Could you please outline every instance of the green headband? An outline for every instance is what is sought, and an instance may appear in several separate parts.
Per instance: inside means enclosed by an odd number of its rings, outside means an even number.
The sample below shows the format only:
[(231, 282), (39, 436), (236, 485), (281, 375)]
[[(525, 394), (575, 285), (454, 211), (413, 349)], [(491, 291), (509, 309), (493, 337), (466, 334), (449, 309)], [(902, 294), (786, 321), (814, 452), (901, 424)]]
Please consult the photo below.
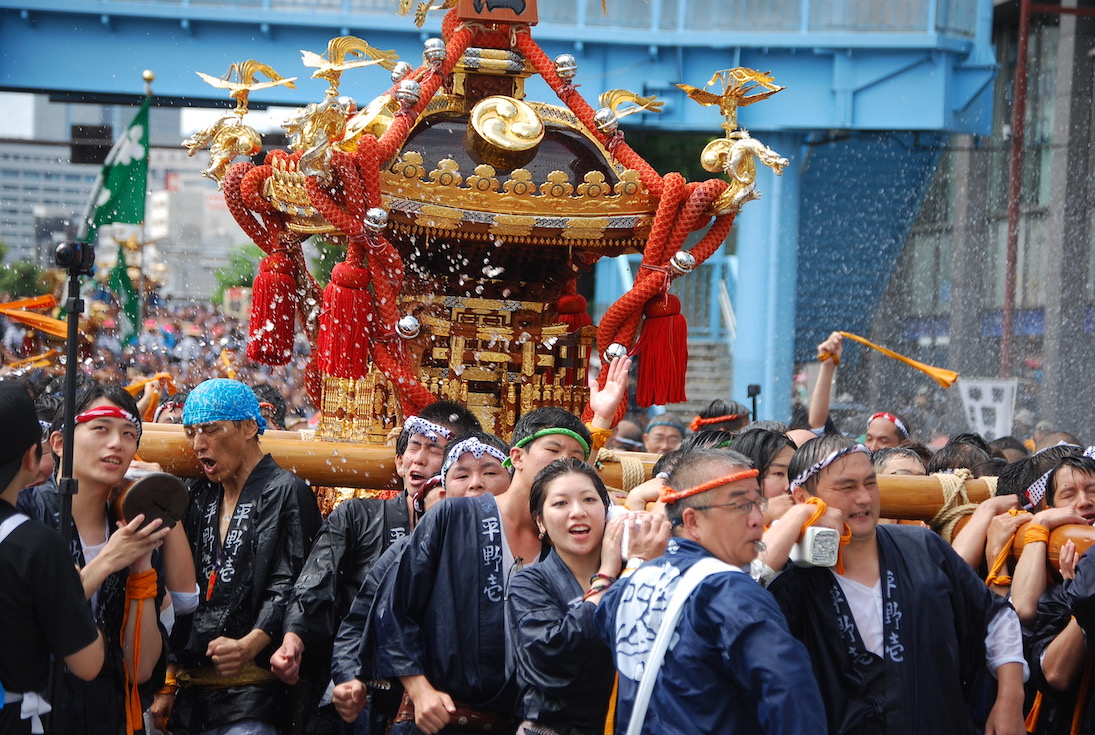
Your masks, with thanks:
[[(539, 430), (533, 434), (522, 439), (515, 444), (513, 448), (523, 448), (529, 444), (540, 438), (551, 435), (563, 435), (571, 437), (581, 445), (584, 451), (586, 460), (588, 460), (590, 453), (590, 445), (583, 437), (573, 430), (559, 427), (552, 427)], [(503, 463), (504, 467), (508, 468), (512, 467), (512, 462), (511, 458), (507, 458)]]

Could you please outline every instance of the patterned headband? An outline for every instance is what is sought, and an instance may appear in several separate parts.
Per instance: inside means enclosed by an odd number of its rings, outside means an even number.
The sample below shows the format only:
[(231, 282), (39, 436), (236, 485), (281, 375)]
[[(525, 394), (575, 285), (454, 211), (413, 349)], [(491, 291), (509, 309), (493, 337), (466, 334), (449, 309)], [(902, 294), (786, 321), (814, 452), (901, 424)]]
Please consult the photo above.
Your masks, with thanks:
[(266, 430), (268, 423), (261, 413), (258, 400), (250, 387), (236, 380), (216, 378), (207, 380), (199, 384), (188, 396), (183, 406), (182, 423), (187, 426), (202, 425), (219, 421), (234, 421), (255, 420), (260, 435)]
[(664, 485), (659, 496), (659, 500), (667, 504), (672, 504), (682, 499), (745, 479), (758, 477), (760, 472), (756, 469), (746, 469), (735, 473), (714, 479), (691, 488), (680, 490)]
[[(1032, 511), (1046, 498), (1049, 485), (1058, 467), (1054, 467), (1045, 473), (1031, 484), (1028, 488), (1025, 494), (1027, 502), (1022, 505), (1025, 510)], [(1083, 450), (1082, 456), (1093, 459), (1095, 459), (1095, 446), (1090, 446)]]
[(137, 435), (137, 440), (139, 443), (142, 433), (142, 425), (140, 419), (127, 411), (119, 407), (110, 405), (105, 405), (92, 408), (77, 415), (75, 418), (76, 424), (85, 423), (102, 418), (117, 418), (132, 423), (136, 427)]
[(870, 456), (870, 452), (868, 448), (860, 443), (853, 446), (835, 450), (821, 460), (812, 465), (801, 473), (789, 484), (792, 491), (797, 487), (803, 487), (806, 482), (839, 459), (853, 453), (864, 453)]
[(433, 441), (447, 440), (452, 438), (453, 434), (452, 431), (442, 426), (416, 416), (409, 416), (404, 423), (404, 430), (410, 433), (408, 435), (419, 434)]
[(901, 420), (891, 413), (885, 412), (880, 412), (872, 415), (868, 421), (868, 427), (875, 419), (882, 418), (889, 421), (895, 425), (907, 441), (911, 439), (909, 431)]
[(446, 453), (446, 457), (441, 470), (441, 485), (445, 487), (447, 474), (452, 465), (465, 453), (471, 453), (477, 460), (488, 454), (504, 464), (509, 458), (507, 453), (494, 446), (481, 442), (477, 437), (473, 436), (459, 442), (448, 449)]
[(1028, 488), (1025, 494), (1027, 501), (1022, 505), (1025, 510), (1031, 511), (1043, 501), (1047, 494), (1048, 485), (1056, 469), (1056, 466), (1045, 473), (1031, 484)]
[(162, 414), (183, 407), (183, 402), (175, 401), (165, 401), (156, 408), (153, 418), (153, 422), (156, 423)]

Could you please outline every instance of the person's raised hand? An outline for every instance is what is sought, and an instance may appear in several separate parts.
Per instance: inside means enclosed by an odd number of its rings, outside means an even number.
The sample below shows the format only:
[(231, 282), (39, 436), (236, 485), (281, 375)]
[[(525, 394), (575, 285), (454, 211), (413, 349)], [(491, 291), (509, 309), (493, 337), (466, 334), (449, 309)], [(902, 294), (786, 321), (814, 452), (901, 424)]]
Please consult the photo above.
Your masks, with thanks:
[(628, 373), (632, 362), (630, 357), (620, 357), (612, 360), (605, 369), (607, 370), (607, 378), (603, 388), (599, 387), (597, 380), (590, 380), (589, 387), (590, 392), (589, 405), (594, 415), (592, 423), (597, 428), (610, 428), (617, 410), (627, 393)]

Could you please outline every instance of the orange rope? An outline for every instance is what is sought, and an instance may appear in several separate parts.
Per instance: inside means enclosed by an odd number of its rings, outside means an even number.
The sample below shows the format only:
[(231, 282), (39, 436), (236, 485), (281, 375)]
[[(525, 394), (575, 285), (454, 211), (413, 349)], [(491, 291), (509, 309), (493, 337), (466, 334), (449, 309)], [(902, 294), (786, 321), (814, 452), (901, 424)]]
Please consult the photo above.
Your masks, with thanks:
[(700, 430), (704, 426), (712, 424), (739, 420), (747, 415), (745, 414), (729, 414), (720, 416), (705, 418), (697, 416), (693, 419), (689, 427), (691, 431), (695, 432)]
[(694, 487), (682, 490), (676, 490), (666, 485), (661, 489), (660, 500), (667, 504), (672, 504), (679, 500), (745, 479), (758, 477), (759, 473), (758, 469), (747, 469), (727, 476), (719, 477)]
[[(986, 578), (986, 584), (990, 585), (1007, 586), (1011, 584), (1012, 580), (1010, 576), (1005, 574), (1000, 574), (1001, 570), (1005, 567), (1007, 560), (1011, 553), (1017, 532), (1017, 528), (1012, 534), (993, 562)], [(1010, 509), (1010, 512), (1013, 517), (1021, 511), (1015, 509)]]
[(155, 598), (157, 593), (157, 574), (154, 568), (137, 574), (129, 573), (126, 586), (125, 608), (121, 632), (124, 640), (132, 602), (137, 602), (135, 617), (135, 624), (133, 648), (133, 670), (130, 669), (130, 661), (124, 661), (125, 681), (127, 696), (126, 708), (127, 734), (131, 735), (143, 728), (143, 713), (138, 686), (138, 674), (141, 644), (141, 626), (144, 600)]
[(1041, 690), (1037, 690), (1032, 706), (1025, 720), (1025, 728), (1028, 733), (1036, 733), (1037, 731), (1041, 710), (1043, 703), (1043, 694)]
[[(805, 533), (806, 529), (815, 524), (827, 510), (827, 504), (820, 497), (812, 496), (806, 502), (806, 504), (815, 505), (816, 507), (811, 517), (804, 523), (800, 532), (800, 538)], [(840, 535), (836, 570), (838, 574), (844, 575), (843, 554), (843, 547), (849, 544), (851, 539), (851, 530), (847, 523), (844, 523), (844, 532)]]
[[(874, 343), (858, 335), (849, 332), (839, 331), (842, 336), (876, 350), (887, 356), (904, 363), (929, 375), (943, 388), (948, 388), (958, 379), (959, 375), (956, 371), (925, 364)], [(838, 365), (840, 360), (834, 355), (823, 351), (817, 355), (819, 362), (831, 359)]]
[(816, 507), (811, 517), (802, 525), (799, 537), (801, 537), (809, 527), (815, 524), (827, 510), (827, 505), (824, 501), (817, 497), (811, 497), (805, 503)]
[(1050, 535), (1048, 529), (1042, 525), (1032, 524), (1027, 528), (1024, 537), (1025, 544), (1029, 544), (1041, 542), (1048, 544)]
[(616, 704), (618, 692), (619, 677), (618, 673), (615, 673), (612, 691), (609, 702), (609, 707), (605, 722), (604, 735), (613, 735), (615, 727), (616, 711)]

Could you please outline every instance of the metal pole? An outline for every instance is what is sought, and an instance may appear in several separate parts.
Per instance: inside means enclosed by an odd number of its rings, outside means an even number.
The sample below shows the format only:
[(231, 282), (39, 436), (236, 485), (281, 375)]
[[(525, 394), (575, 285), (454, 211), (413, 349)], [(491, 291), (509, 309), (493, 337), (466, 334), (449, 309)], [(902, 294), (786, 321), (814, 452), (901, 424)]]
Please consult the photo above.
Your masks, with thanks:
[[(65, 303), (67, 322), (66, 356), (64, 397), (62, 406), (63, 418), (62, 430), (64, 451), (58, 484), (61, 506), (59, 530), (67, 550), (72, 546), (72, 496), (78, 492), (78, 480), (73, 477), (74, 452), (72, 451), (74, 438), (76, 392), (78, 364), (79, 319), (84, 307), (84, 301), (80, 297), (79, 270), (71, 267), (68, 271), (68, 293)], [(53, 713), (60, 713), (63, 688), (64, 665), (63, 660), (58, 658), (52, 661), (49, 699)], [(59, 732), (54, 726), (57, 714), (51, 714), (49, 732)]]
[(1020, 0), (1020, 14), (1012, 122), (1012, 144), (1010, 160), (1004, 302), (1003, 307), (1003, 331), (1001, 345), (1001, 377), (1010, 377), (1012, 369), (1011, 346), (1014, 320), (1017, 258), (1021, 202), (1025, 131), (1025, 113), (1027, 93), (1027, 62), (1030, 8), (1030, 0)]

